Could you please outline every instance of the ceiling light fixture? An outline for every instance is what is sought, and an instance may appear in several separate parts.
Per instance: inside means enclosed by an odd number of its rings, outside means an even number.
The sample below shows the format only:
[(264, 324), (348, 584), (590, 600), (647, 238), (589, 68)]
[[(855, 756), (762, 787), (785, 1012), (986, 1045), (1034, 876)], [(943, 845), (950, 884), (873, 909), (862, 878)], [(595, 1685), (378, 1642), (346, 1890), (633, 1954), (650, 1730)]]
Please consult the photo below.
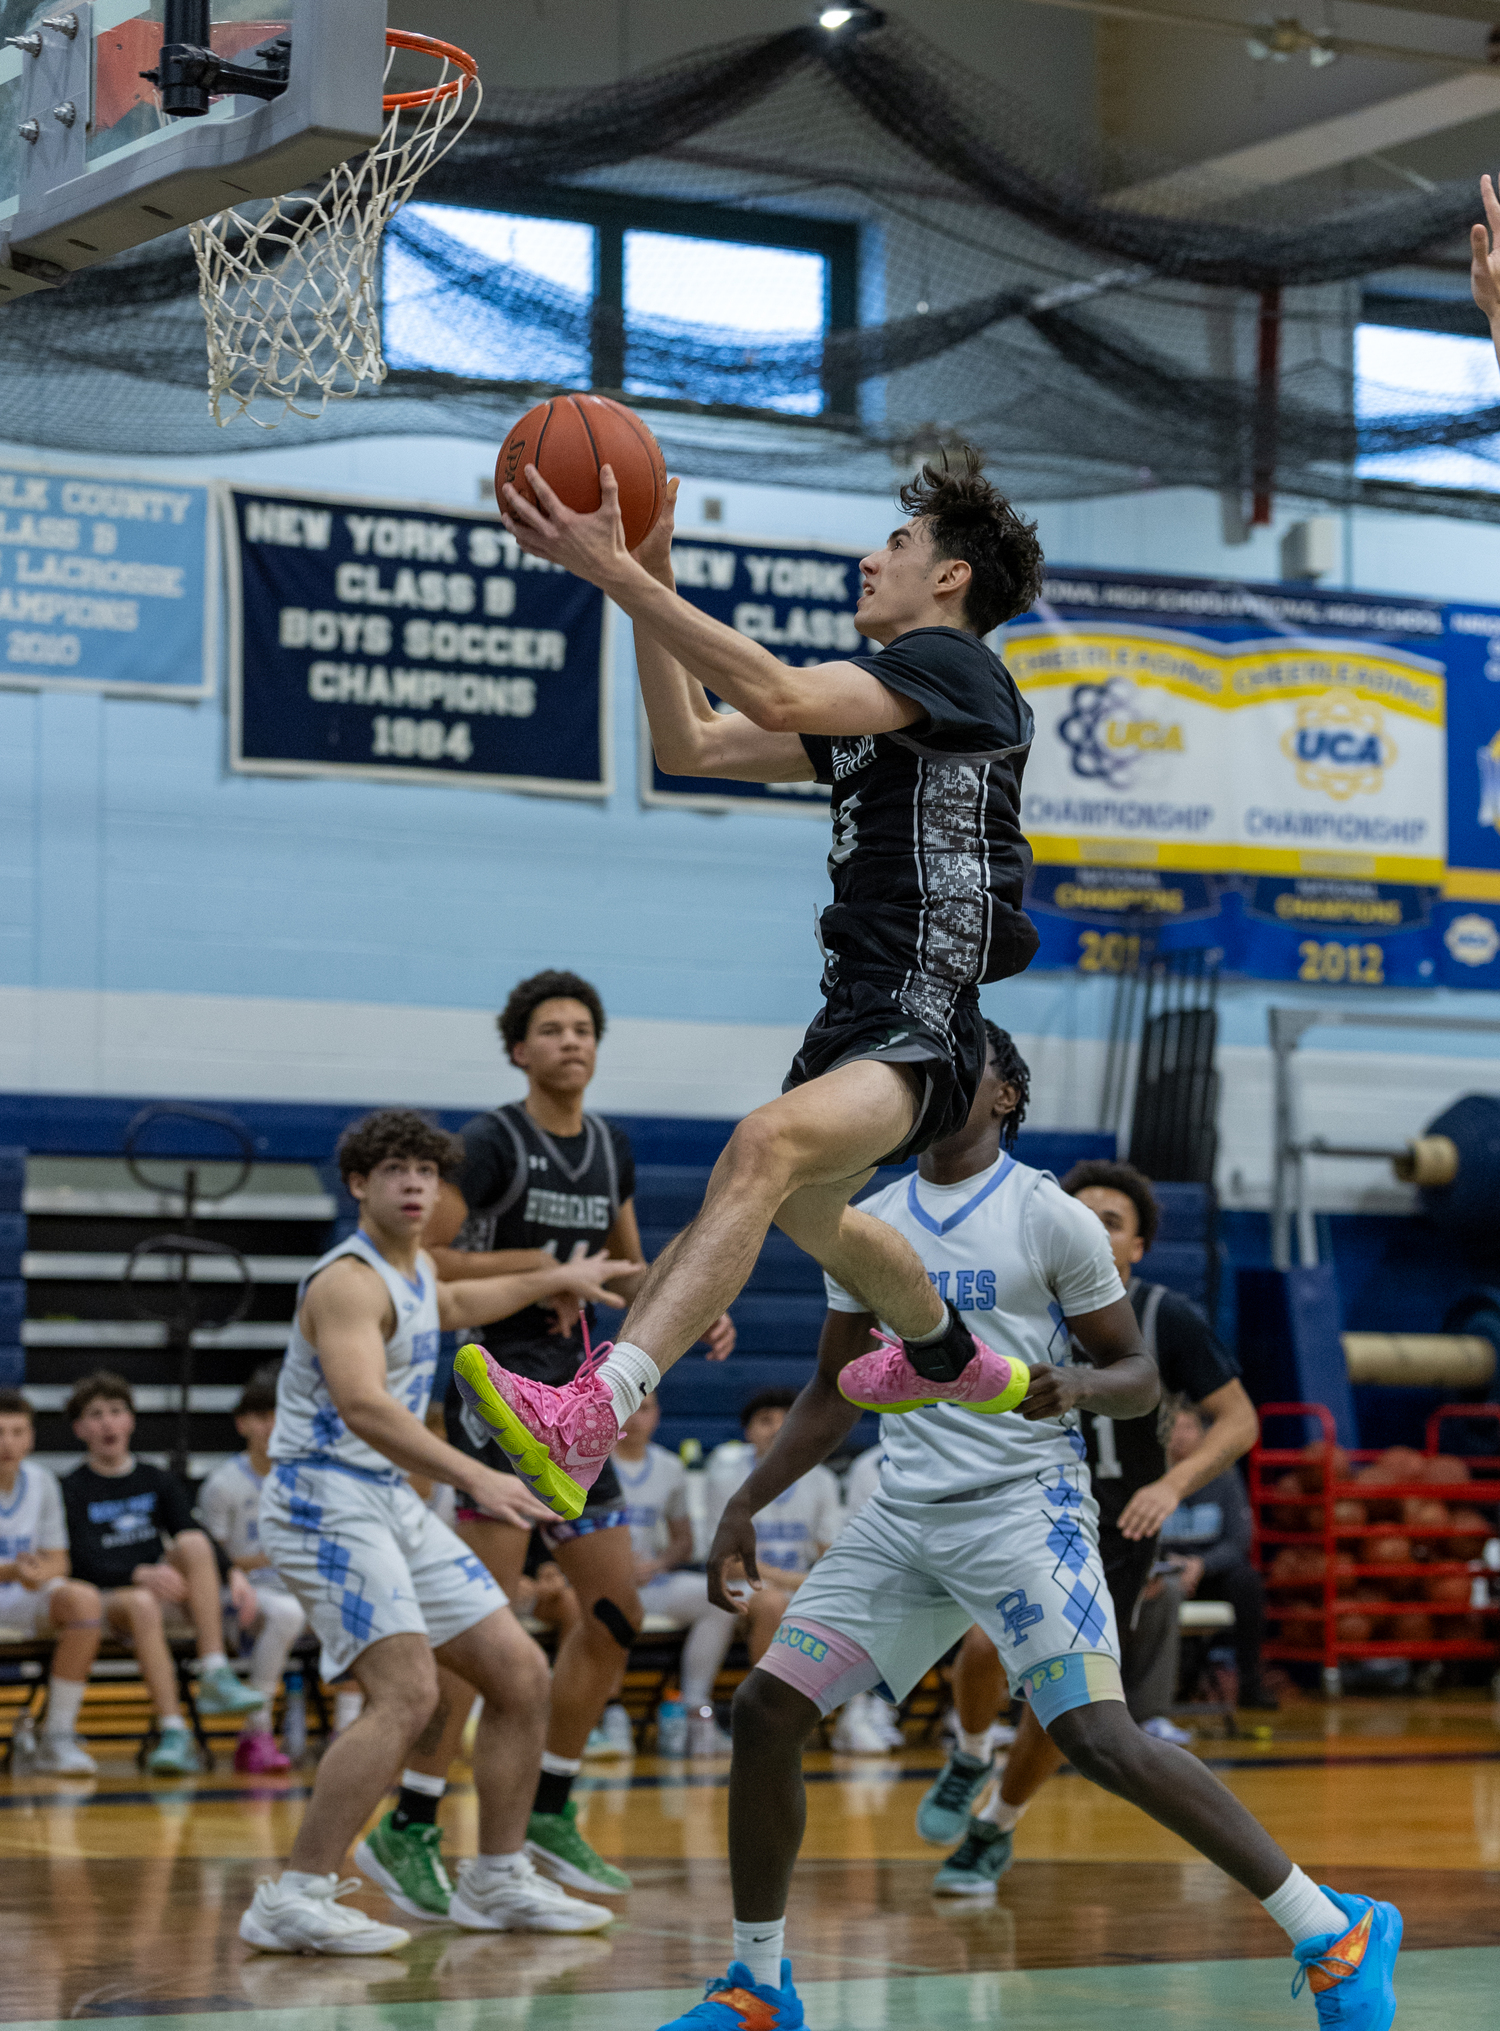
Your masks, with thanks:
[(818, 26), (832, 36), (844, 31), (859, 34), (883, 25), (885, 18), (883, 13), (865, 0), (850, 0), (850, 4), (823, 7), (816, 16)]

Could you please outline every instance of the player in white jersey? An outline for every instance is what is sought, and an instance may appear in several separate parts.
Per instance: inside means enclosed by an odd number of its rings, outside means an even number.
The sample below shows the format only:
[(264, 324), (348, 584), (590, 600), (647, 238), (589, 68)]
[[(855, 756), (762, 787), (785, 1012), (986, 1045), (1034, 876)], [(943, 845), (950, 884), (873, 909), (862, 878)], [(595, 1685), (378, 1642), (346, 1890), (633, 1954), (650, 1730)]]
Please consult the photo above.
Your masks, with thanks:
[(653, 1391), (624, 1425), (612, 1461), (624, 1500), (623, 1520), (630, 1532), (636, 1581), (644, 1614), (663, 1617), (688, 1631), (680, 1663), (681, 1694), (688, 1711), (688, 1755), (694, 1757), (726, 1753), (730, 1743), (717, 1724), (712, 1699), (714, 1685), (737, 1628), (738, 1616), (708, 1602), (706, 1576), (688, 1568), (693, 1558), (693, 1528), (689, 1513), (686, 1469), (678, 1456), (651, 1441), (660, 1419), (659, 1401)]
[(292, 1648), (307, 1624), (304, 1611), (270, 1562), (260, 1541), (259, 1512), (261, 1493), (271, 1465), (267, 1449), (275, 1420), (276, 1396), (274, 1385), (252, 1381), (243, 1392), (234, 1417), (237, 1431), (247, 1443), (247, 1450), (226, 1460), (203, 1482), (196, 1507), (197, 1517), (237, 1571), (244, 1573), (254, 1592), (254, 1613), (237, 1606), (237, 1622), (244, 1637), (253, 1638), (247, 1683), (264, 1697), (262, 1706), (246, 1715), (235, 1753), (235, 1769), (245, 1774), (262, 1774), (290, 1769), (290, 1760), (276, 1744), (271, 1723), (275, 1695)]
[[(1160, 1386), (1101, 1227), (1047, 1175), (1017, 1164), (1001, 1144), (1024, 1099), (1025, 1072), (1008, 1037), (989, 1023), (987, 1066), (966, 1126), (922, 1155), (918, 1170), (864, 1203), (913, 1242), (938, 1290), (959, 1308), (974, 1336), (1024, 1362), (1031, 1374), (1019, 1413), (982, 1416), (950, 1402), (883, 1418), (881, 1486), (804, 1584), (769, 1653), (735, 1697), (730, 1809), (736, 1960), (699, 2005), (664, 2031), (727, 2031), (738, 2019), (774, 2031), (804, 2023), (782, 1947), (787, 1896), (805, 1814), (801, 1751), (817, 1720), (851, 1694), (883, 1683), (900, 1698), (976, 1622), (993, 1640), (1015, 1689), (1078, 1771), (1168, 1826), (1253, 1893), (1287, 1932), (1324, 2024), (1350, 2031), (1388, 2031), (1395, 2012), (1390, 1978), (1402, 1922), (1392, 1906), (1318, 1889), (1196, 1758), (1138, 1730), (1124, 1705), (1115, 1617), (1103, 1574), (1078, 1409), (1129, 1419), (1153, 1410)], [(754, 1572), (754, 1510), (845, 1439), (875, 1371), (890, 1375), (905, 1358), (857, 1301), (831, 1284), (818, 1368), (768, 1456), (726, 1512), (710, 1554), (710, 1593), (721, 1592), (723, 1565), (735, 1557)], [(1088, 1362), (1069, 1360), (1070, 1329)], [(850, 1356), (874, 1331), (884, 1345)]]
[(90, 1776), (97, 1768), (75, 1733), (86, 1685), (99, 1645), (103, 1609), (97, 1588), (69, 1577), (68, 1537), (61, 1491), (52, 1473), (29, 1458), (36, 1440), (31, 1405), (19, 1390), (0, 1389), (0, 1629), (55, 1640), (44, 1730), (26, 1767), (41, 1774)]
[[(599, 1299), (599, 1280), (622, 1266), (598, 1257), (527, 1273), (441, 1285), (419, 1242), (445, 1172), (461, 1158), (461, 1145), (417, 1113), (388, 1109), (353, 1126), (338, 1144), (340, 1173), (360, 1208), (360, 1229), (317, 1262), (301, 1289), (281, 1378), (259, 1518), (262, 1549), (301, 1603), (320, 1639), (325, 1679), (354, 1675), (366, 1696), (362, 1714), (327, 1748), (285, 1872), (262, 1880), (239, 1929), (247, 1943), (267, 1950), (378, 1954), (409, 1943), (407, 1932), (368, 1920), (339, 1901), (344, 1855), (438, 1708), (437, 1659), (485, 1700), (473, 1751), (480, 1852), (445, 1889), (441, 1915), (472, 1929), (587, 1932), (610, 1923), (612, 1911), (580, 1902), (537, 1874), (523, 1849), (549, 1702), (547, 1664), (482, 1563), (417, 1497), (407, 1473), (448, 1481), (489, 1512), (521, 1526), (551, 1519), (551, 1513), (519, 1482), (450, 1447), (424, 1425), (442, 1329), (484, 1324), (553, 1294)], [(406, 1909), (429, 1915), (371, 1836), (355, 1852), (359, 1865)]]

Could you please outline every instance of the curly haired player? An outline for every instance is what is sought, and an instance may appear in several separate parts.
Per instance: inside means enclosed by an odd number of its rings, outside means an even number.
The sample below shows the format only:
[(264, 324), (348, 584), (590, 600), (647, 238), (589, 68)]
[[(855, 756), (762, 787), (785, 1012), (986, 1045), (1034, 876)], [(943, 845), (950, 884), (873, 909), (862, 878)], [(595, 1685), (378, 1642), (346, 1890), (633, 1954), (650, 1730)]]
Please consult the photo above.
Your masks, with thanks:
[(576, 1510), (640, 1399), (739, 1293), (773, 1222), (904, 1337), (905, 1360), (862, 1377), (882, 1408), (945, 1400), (998, 1411), (1027, 1383), (1004, 1356), (976, 1342), (956, 1310), (938, 1298), (909, 1242), (849, 1204), (876, 1164), (901, 1161), (963, 1125), (985, 1066), (978, 988), (1024, 969), (1038, 941), (1019, 905), (1030, 856), (1019, 826), (1020, 782), (1034, 724), (1011, 676), (982, 638), (1036, 599), (1043, 563), (1035, 532), (983, 475), (974, 452), (924, 468), (900, 495), (909, 516), (862, 565), (856, 628), (880, 649), (875, 657), (796, 669), (686, 603), (672, 588), (672, 503), (635, 555), (626, 549), (612, 473), (603, 467), (601, 509), (575, 515), (528, 466), (539, 507), (504, 488), (505, 519), (523, 548), (596, 583), (633, 618), (642, 690), (659, 764), (676, 773), (770, 782), (819, 780), (832, 786), (834, 903), (821, 915), (825, 1007), (809, 1029), (780, 1096), (741, 1121), (713, 1172), (701, 1213), (651, 1267), (612, 1352), (561, 1390), (539, 1387), (461, 1349), (457, 1372), (469, 1398), (544, 1497), (566, 1514)]

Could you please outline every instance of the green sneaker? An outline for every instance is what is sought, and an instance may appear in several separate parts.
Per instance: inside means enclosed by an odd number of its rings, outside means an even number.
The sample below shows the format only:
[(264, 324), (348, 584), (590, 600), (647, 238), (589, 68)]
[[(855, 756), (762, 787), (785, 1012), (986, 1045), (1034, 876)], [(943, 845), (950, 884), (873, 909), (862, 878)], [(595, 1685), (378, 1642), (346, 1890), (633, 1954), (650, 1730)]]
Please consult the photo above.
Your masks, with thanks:
[(146, 1769), (157, 1774), (182, 1775), (198, 1773), (201, 1767), (199, 1753), (192, 1736), (184, 1725), (178, 1724), (163, 1728), (157, 1744), (146, 1759)]
[(993, 1894), (996, 1884), (1012, 1865), (1013, 1833), (971, 1817), (963, 1843), (935, 1875), (932, 1888), (935, 1895), (980, 1897)]
[(528, 1822), (526, 1852), (538, 1867), (566, 1887), (610, 1894), (621, 1894), (632, 1890), (632, 1878), (597, 1854), (577, 1828), (577, 1804), (571, 1798), (560, 1814), (532, 1813)]
[(264, 1696), (240, 1680), (231, 1667), (225, 1664), (201, 1672), (198, 1678), (196, 1696), (199, 1715), (243, 1715), (257, 1710), (264, 1705)]
[(403, 1912), (420, 1919), (447, 1919), (454, 1888), (441, 1856), (441, 1829), (435, 1824), (414, 1823), (400, 1830), (394, 1827), (394, 1812), (388, 1813), (354, 1849), (354, 1864)]

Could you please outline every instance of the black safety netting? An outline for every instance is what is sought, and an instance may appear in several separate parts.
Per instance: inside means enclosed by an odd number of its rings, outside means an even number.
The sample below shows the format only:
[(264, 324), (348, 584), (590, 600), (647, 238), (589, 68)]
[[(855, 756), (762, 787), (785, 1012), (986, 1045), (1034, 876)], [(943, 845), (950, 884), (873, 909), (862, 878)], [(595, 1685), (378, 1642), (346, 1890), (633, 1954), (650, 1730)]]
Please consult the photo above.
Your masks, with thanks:
[[(677, 472), (888, 493), (922, 455), (961, 438), (981, 446), (1013, 494), (1040, 501), (1181, 484), (1500, 520), (1500, 403), (1492, 362), (1464, 395), (1382, 394), (1354, 371), (1364, 277), (1453, 262), (1478, 204), (1474, 181), (1392, 191), (1374, 167), (1248, 191), (1113, 144), (964, 69), (896, 21), (835, 36), (813, 27), (715, 48), (603, 90), (522, 92), (488, 84), (483, 116), (386, 233), (388, 377), (380, 388), (332, 403), (319, 418), (283, 417), (273, 438), (243, 419), (221, 431), (208, 419), (197, 271), (185, 234), (165, 239), (0, 310), (6, 437), (43, 447), (124, 454), (202, 454), (370, 434), (456, 434), (494, 439), (539, 393), (566, 386), (606, 386), (645, 408)], [(624, 308), (630, 299), (477, 245), (462, 212), (630, 218), (697, 220), (674, 228), (690, 285), (695, 243), (716, 235), (708, 205), (773, 238), (788, 224), (842, 229), (843, 279), (827, 330), (754, 329)], [(1439, 486), (1370, 462), (1458, 449), (1497, 486)], [(1483, 338), (1484, 320), (1449, 310), (1448, 329)], [(441, 346), (413, 345), (419, 330), (442, 332)]]

